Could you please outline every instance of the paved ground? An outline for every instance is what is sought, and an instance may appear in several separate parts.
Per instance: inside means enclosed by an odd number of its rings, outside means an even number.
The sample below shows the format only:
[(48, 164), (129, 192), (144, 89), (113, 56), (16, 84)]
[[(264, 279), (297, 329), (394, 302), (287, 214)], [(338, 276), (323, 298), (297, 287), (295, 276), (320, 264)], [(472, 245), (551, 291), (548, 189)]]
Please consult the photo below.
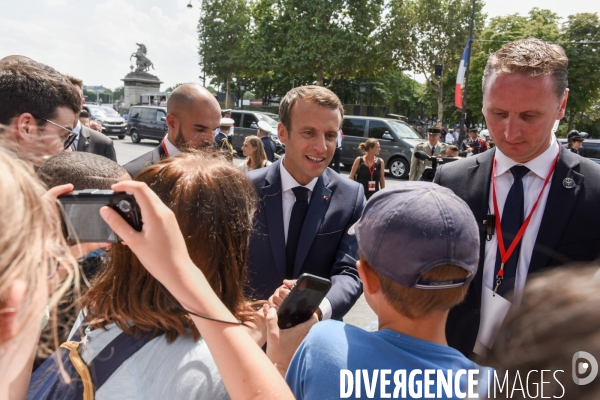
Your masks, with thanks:
[[(144, 140), (137, 144), (132, 143), (128, 135), (124, 140), (120, 140), (113, 136), (114, 144), (119, 164), (124, 164), (155, 148), (158, 144), (156, 141)], [(367, 304), (362, 295), (361, 297), (344, 319), (345, 322), (364, 328), (375, 320), (376, 316)], [(386, 185), (394, 185), (404, 181), (386, 177)], [(244, 159), (235, 157), (234, 162), (238, 166)], [(342, 175), (348, 176), (350, 170), (342, 170)]]

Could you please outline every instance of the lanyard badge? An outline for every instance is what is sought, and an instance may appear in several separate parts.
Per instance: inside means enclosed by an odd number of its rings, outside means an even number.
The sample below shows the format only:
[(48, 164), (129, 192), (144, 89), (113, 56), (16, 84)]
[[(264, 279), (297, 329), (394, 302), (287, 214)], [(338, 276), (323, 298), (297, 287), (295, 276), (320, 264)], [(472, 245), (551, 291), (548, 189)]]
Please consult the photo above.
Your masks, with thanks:
[(495, 157), (492, 172), (492, 189), (494, 213), (496, 215), (495, 222), (497, 234), (498, 248), (501, 258), (501, 265), (496, 277), (496, 284), (493, 293), (495, 295), (504, 278), (504, 266), (508, 261), (522, 238), (538, 205), (544, 191), (556, 167), (556, 166), (560, 152), (560, 147), (558, 153), (555, 158), (551, 168), (544, 182), (544, 184), (529, 214), (525, 220), (507, 250), (506, 248), (505, 248), (501, 224), (501, 216), (498, 209), (496, 191), (495, 173), (496, 165), (496, 161)]

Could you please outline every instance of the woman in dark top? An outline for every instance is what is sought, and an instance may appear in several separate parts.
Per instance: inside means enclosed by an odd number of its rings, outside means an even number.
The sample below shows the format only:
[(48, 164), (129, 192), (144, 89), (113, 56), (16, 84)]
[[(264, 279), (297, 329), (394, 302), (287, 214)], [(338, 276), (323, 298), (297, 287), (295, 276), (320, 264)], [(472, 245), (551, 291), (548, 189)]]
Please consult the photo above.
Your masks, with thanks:
[(384, 166), (384, 160), (377, 157), (380, 152), (380, 142), (376, 139), (370, 139), (360, 144), (358, 148), (363, 152), (364, 156), (356, 158), (350, 174), (350, 178), (355, 180), (364, 186), (364, 192), (367, 200), (375, 193), (385, 187)]

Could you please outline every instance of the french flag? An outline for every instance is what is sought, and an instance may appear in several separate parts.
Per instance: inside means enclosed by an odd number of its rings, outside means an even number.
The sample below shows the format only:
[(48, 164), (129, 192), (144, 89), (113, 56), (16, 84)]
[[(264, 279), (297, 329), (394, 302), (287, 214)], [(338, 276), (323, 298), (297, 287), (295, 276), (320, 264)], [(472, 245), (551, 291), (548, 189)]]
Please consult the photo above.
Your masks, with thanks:
[(469, 57), (469, 39), (466, 45), (460, 62), (459, 69), (457, 75), (455, 91), (455, 106), (462, 109), (463, 105), (463, 92), (462, 88), (464, 84), (464, 79), (468, 61)]

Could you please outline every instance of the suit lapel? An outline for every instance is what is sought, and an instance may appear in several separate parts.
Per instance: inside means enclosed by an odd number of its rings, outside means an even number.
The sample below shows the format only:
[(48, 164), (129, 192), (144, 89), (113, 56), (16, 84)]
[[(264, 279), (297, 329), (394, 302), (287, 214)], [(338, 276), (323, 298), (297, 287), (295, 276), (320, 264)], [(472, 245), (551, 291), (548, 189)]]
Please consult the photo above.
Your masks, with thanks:
[[(583, 189), (584, 180), (584, 176), (577, 172), (579, 164), (578, 156), (570, 152), (561, 145), (560, 148), (560, 153), (551, 183), (547, 201), (535, 244), (530, 263), (528, 273), (532, 273), (546, 266), (550, 258), (559, 242), (566, 227), (577, 202), (579, 196)], [(563, 186), (563, 179), (570, 178), (574, 180), (575, 184), (574, 188), (568, 189)]]
[(316, 237), (327, 210), (329, 206), (332, 192), (327, 186), (329, 182), (325, 171), (322, 176), (318, 179), (313, 191), (300, 236), (294, 266), (293, 276), (298, 276), (310, 249)]
[(479, 267), (475, 278), (471, 286), (477, 295), (476, 297), (480, 302), (481, 296), (481, 289), (483, 277), (483, 266), (485, 258), (486, 235), (485, 226), (482, 222), (487, 218), (490, 190), (491, 176), (495, 150), (491, 150), (483, 153), (477, 157), (475, 166), (468, 168), (465, 177), (464, 192), (460, 195), (470, 207), (475, 217), (477, 223), (480, 229), (480, 254)]
[(267, 181), (261, 190), (261, 197), (264, 202), (264, 207), (261, 207), (266, 219), (270, 242), (277, 269), (283, 281), (286, 274), (286, 249), (284, 228), (282, 206), (282, 198), (280, 170), (279, 164), (281, 160), (270, 166), (265, 179)]
[(87, 133), (85, 126), (82, 126), (80, 132), (77, 149), (77, 151), (85, 151), (89, 144), (90, 139), (90, 135), (88, 131)]

